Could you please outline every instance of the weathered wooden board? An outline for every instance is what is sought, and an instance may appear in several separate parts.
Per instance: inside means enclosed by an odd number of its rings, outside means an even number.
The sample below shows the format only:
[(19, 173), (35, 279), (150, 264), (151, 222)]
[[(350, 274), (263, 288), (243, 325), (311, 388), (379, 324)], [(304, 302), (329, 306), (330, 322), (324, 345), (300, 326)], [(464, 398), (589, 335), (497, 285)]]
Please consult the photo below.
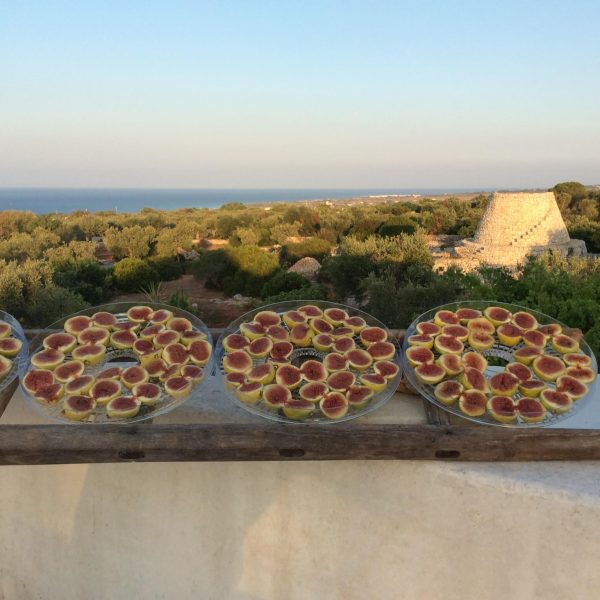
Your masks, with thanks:
[(600, 431), (591, 430), (541, 429), (513, 430), (488, 427), (457, 427), (425, 425), (341, 425), (332, 427), (280, 425), (152, 425), (130, 426), (108, 425), (100, 427), (57, 425), (8, 425), (0, 428), (0, 465), (122, 462), (127, 461), (261, 461), (294, 460), (405, 459), (487, 461), (581, 460), (600, 459)]

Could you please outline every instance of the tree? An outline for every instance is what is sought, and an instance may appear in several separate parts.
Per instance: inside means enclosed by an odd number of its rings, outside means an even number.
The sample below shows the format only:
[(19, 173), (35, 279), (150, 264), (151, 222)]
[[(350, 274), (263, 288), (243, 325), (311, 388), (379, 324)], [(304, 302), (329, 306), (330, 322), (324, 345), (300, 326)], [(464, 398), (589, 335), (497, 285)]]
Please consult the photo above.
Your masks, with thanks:
[(301, 225), (297, 220), (291, 223), (281, 223), (272, 227), (270, 231), (270, 237), (276, 244), (283, 245), (287, 242), (289, 238), (298, 236)]
[(260, 240), (260, 232), (256, 228), (250, 227), (239, 227), (235, 230), (235, 234), (239, 238), (241, 243), (244, 245), (257, 245)]
[(157, 272), (143, 260), (136, 258), (125, 258), (117, 263), (114, 268), (114, 278), (116, 286), (120, 289), (127, 292), (136, 292), (149, 285), (150, 283), (158, 280)]
[(198, 227), (194, 222), (182, 221), (173, 228), (163, 229), (158, 235), (156, 247), (156, 254), (160, 256), (176, 256), (182, 251), (190, 251), (193, 247), (193, 243), (196, 237)]
[(117, 261), (123, 258), (145, 258), (150, 252), (151, 246), (156, 239), (156, 229), (151, 226), (142, 227), (137, 225), (120, 230), (113, 227), (108, 229), (104, 235), (104, 242)]

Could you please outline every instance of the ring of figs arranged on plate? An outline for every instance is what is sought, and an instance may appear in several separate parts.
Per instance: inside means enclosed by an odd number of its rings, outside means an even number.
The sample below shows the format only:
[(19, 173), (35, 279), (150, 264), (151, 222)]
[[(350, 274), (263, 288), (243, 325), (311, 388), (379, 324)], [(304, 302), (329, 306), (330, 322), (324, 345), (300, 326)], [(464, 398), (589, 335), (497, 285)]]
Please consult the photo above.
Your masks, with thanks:
[[(66, 319), (62, 329), (45, 336), (32, 350), (29, 365), (22, 378), (22, 386), (32, 400), (50, 416), (60, 420), (98, 423), (112, 421), (138, 420), (162, 413), (182, 403), (205, 378), (205, 368), (210, 362), (213, 350), (209, 334), (198, 320), (177, 315), (167, 308), (154, 308), (146, 305), (130, 306), (120, 312), (101, 310), (89, 315), (76, 315)], [(11, 339), (8, 334), (2, 338), (3, 330), (0, 326), (0, 369), (5, 358), (2, 354), (2, 341)], [(119, 310), (118, 303), (113, 309)]]
[(223, 352), (220, 362), (224, 385), (230, 394), (251, 411), (272, 419), (299, 422), (331, 422), (355, 417), (382, 403), (395, 391), (400, 373), (396, 347), (387, 330), (367, 315), (361, 316), (353, 308), (325, 303), (314, 304), (298, 302), (263, 308), (248, 318), (244, 317), (224, 333), (220, 343)]
[(408, 378), (423, 395), (449, 411), (480, 422), (508, 425), (547, 424), (568, 413), (586, 397), (597, 376), (596, 362), (589, 348), (576, 332), (538, 313), (514, 306), (485, 303), (467, 303), (432, 310), (418, 318), (408, 329), (404, 343), (404, 359)]
[(0, 385), (6, 381), (15, 379), (12, 374), (16, 373), (16, 369), (13, 369), (15, 361), (21, 352), (23, 345), (22, 340), (17, 337), (10, 323), (5, 321), (0, 316)]

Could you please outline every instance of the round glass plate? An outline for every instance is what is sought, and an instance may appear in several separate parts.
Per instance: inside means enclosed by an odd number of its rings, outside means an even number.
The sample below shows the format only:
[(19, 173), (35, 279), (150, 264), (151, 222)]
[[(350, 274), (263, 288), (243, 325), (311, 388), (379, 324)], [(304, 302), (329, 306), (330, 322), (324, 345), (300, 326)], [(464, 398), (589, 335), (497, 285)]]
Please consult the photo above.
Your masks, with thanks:
[[(213, 348), (213, 341), (210, 331), (199, 318), (188, 312), (173, 306), (150, 302), (139, 302), (137, 303), (115, 303), (92, 307), (65, 317), (46, 328), (45, 332), (37, 336), (30, 342), (28, 359), (25, 363), (21, 372), (21, 386), (23, 393), (33, 407), (50, 419), (57, 422), (75, 424), (135, 423), (156, 417), (171, 411), (199, 393), (206, 383), (212, 371), (213, 351), (207, 364), (203, 367), (204, 375), (202, 380), (194, 385), (190, 394), (182, 398), (176, 398), (165, 392), (164, 383), (154, 377), (148, 381), (158, 384), (161, 389), (161, 395), (157, 402), (151, 405), (142, 404), (137, 416), (126, 418), (109, 418), (104, 405), (98, 404), (90, 417), (82, 421), (74, 421), (64, 416), (62, 399), (50, 404), (40, 402), (23, 387), (23, 379), (32, 368), (31, 356), (43, 349), (43, 340), (50, 334), (62, 331), (67, 320), (76, 316), (90, 316), (98, 312), (108, 312), (116, 316), (120, 324), (128, 322), (127, 311), (136, 306), (147, 306), (155, 310), (163, 309), (171, 311), (175, 317), (181, 317), (189, 320), (192, 324), (193, 330), (201, 332)], [(115, 348), (108, 342), (105, 356), (99, 364), (93, 365), (86, 364), (84, 374), (98, 375), (107, 368), (114, 367), (126, 368), (140, 363), (138, 356), (131, 348), (123, 349)], [(130, 391), (123, 385), (121, 395), (131, 395)], [(65, 362), (71, 359), (71, 353), (66, 353)], [(141, 323), (139, 331), (143, 330), (147, 323)]]
[(9, 358), (12, 362), (10, 369), (0, 381), (0, 395), (8, 389), (18, 376), (24, 365), (27, 361), (28, 349), (28, 344), (23, 330), (19, 322), (10, 314), (0, 310), (0, 321), (8, 324), (11, 328), (11, 333), (8, 337), (12, 337), (21, 341), (22, 345), (18, 354), (14, 358)]
[[(504, 308), (512, 312), (524, 311), (536, 317), (540, 326), (555, 323), (564, 328), (569, 328), (559, 321), (539, 312), (517, 305), (499, 302), (485, 301), (467, 301), (441, 305), (421, 315), (411, 323), (405, 334), (402, 351), (404, 369), (407, 378), (411, 385), (424, 397), (433, 404), (454, 415), (482, 424), (516, 428), (533, 427), (542, 427), (562, 421), (576, 414), (598, 391), (598, 378), (588, 385), (588, 394), (573, 403), (572, 409), (562, 414), (557, 414), (547, 411), (543, 421), (535, 423), (527, 423), (518, 416), (516, 422), (506, 423), (498, 422), (487, 412), (479, 418), (467, 415), (460, 410), (457, 402), (447, 405), (438, 401), (434, 394), (435, 385), (424, 384), (416, 378), (414, 369), (406, 359), (406, 351), (408, 347), (408, 339), (411, 335), (418, 334), (416, 327), (418, 323), (433, 320), (436, 313), (441, 310), (448, 310), (454, 312), (460, 308), (471, 308), (482, 311), (488, 307), (495, 306)], [(524, 346), (523, 340), (513, 346), (507, 346), (503, 344), (494, 336), (495, 342), (494, 346), (488, 350), (474, 350), (487, 358), (488, 364), (485, 374), (487, 379), (499, 372), (503, 371), (506, 364), (516, 362), (512, 356), (513, 352)], [(589, 346), (582, 338), (578, 352), (591, 357), (591, 367), (597, 375), (597, 360)], [(554, 349), (548, 341), (542, 352), (548, 355), (559, 357), (563, 356)], [(523, 396), (518, 390), (513, 397), (515, 401)], [(472, 350), (466, 340), (464, 344), (465, 352)], [(550, 389), (555, 387), (552, 382), (544, 382)], [(437, 359), (439, 354), (436, 350), (432, 349)], [(492, 395), (488, 393), (488, 399)]]
[[(225, 392), (234, 402), (253, 414), (275, 421), (289, 423), (327, 424), (351, 420), (375, 410), (387, 402), (395, 392), (402, 376), (402, 372), (399, 348), (387, 329), (381, 322), (361, 310), (332, 302), (306, 300), (308, 301), (291, 301), (262, 306), (243, 315), (229, 325), (219, 338), (215, 351), (215, 358), (221, 375), (220, 380)], [(350, 406), (347, 413), (342, 418), (330, 419), (320, 411), (317, 401), (314, 411), (304, 418), (299, 420), (288, 418), (281, 410), (272, 410), (265, 405), (262, 397), (254, 404), (242, 402), (237, 396), (234, 390), (228, 389), (225, 385), (225, 372), (223, 366), (223, 360), (227, 353), (223, 346), (223, 341), (229, 334), (240, 334), (240, 325), (252, 321), (260, 311), (275, 311), (280, 317), (288, 311), (292, 311), (307, 305), (313, 305), (323, 310), (330, 308), (344, 309), (350, 317), (356, 316), (364, 319), (368, 327), (380, 327), (386, 331), (389, 340), (396, 348), (394, 356), (388, 360), (398, 366), (397, 374), (386, 381), (385, 388), (373, 395), (367, 405), (360, 408)], [(334, 351), (321, 351), (314, 348), (311, 343), (307, 348), (295, 345), (289, 360), (290, 364), (299, 367), (308, 360), (316, 360), (322, 362), (325, 356)], [(351, 367), (347, 369), (355, 375), (358, 386), (360, 374), (375, 373), (372, 364), (367, 370), (359, 371)], [(265, 363), (270, 359), (268, 355), (264, 358), (252, 358), (253, 367)], [(353, 337), (356, 348), (366, 349), (357, 333)], [(298, 387), (292, 391), (293, 400), (300, 398)], [(280, 325), (287, 330), (291, 329), (282, 320)]]

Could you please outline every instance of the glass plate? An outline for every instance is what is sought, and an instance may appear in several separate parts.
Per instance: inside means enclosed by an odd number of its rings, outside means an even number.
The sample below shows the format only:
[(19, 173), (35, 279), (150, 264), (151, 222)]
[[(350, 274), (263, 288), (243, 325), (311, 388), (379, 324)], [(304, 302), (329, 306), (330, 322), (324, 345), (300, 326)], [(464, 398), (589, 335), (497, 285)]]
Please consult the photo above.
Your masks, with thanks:
[[(234, 402), (253, 414), (272, 420), (285, 423), (326, 424), (347, 421), (361, 416), (375, 410), (385, 404), (396, 391), (402, 375), (402, 369), (399, 348), (387, 329), (380, 321), (360, 310), (344, 305), (330, 302), (305, 300), (307, 301), (291, 301), (262, 306), (243, 315), (231, 323), (220, 337), (216, 345), (215, 358), (220, 374), (221, 384), (226, 394)], [(375, 394), (367, 405), (361, 408), (349, 407), (347, 414), (343, 417), (338, 419), (330, 419), (324, 416), (317, 408), (311, 415), (301, 420), (290, 419), (278, 411), (268, 409), (263, 403), (262, 399), (256, 404), (248, 404), (239, 400), (234, 391), (225, 388), (224, 381), (225, 374), (222, 364), (223, 359), (226, 354), (222, 344), (224, 338), (233, 333), (240, 333), (240, 325), (245, 322), (252, 321), (255, 315), (262, 311), (273, 311), (281, 315), (286, 312), (308, 304), (317, 306), (322, 309), (331, 308), (340, 308), (344, 310), (351, 316), (360, 316), (365, 320), (368, 326), (375, 326), (383, 328), (388, 334), (388, 340), (396, 346), (396, 354), (390, 361), (398, 365), (399, 370), (396, 376), (387, 382), (385, 389)], [(290, 359), (291, 364), (299, 366), (307, 360), (314, 359), (321, 362), (328, 352), (319, 351), (312, 347), (295, 347)], [(252, 358), (253, 366), (267, 362), (268, 358)], [(357, 348), (365, 348), (357, 334), (354, 338)], [(299, 398), (298, 389), (292, 391), (293, 398)], [(361, 373), (374, 373), (373, 366)], [(358, 377), (359, 371), (351, 369)], [(282, 321), (281, 326), (289, 329)]]
[(11, 359), (12, 363), (11, 368), (7, 374), (0, 381), (0, 395), (9, 388), (18, 376), (24, 365), (27, 361), (28, 351), (28, 343), (21, 325), (12, 315), (0, 310), (0, 322), (6, 322), (11, 326), (12, 332), (10, 337), (14, 337), (22, 342), (22, 346), (17, 356)]
[[(171, 411), (199, 393), (206, 383), (212, 371), (214, 348), (212, 337), (208, 328), (199, 318), (188, 312), (173, 306), (150, 302), (109, 303), (108, 304), (89, 308), (65, 317), (46, 328), (45, 332), (35, 337), (29, 345), (29, 357), (23, 367), (21, 374), (21, 388), (25, 396), (33, 407), (50, 419), (57, 422), (75, 424), (135, 423), (156, 417)], [(44, 404), (35, 399), (23, 386), (23, 378), (32, 367), (30, 360), (32, 355), (41, 350), (44, 338), (51, 333), (63, 330), (64, 324), (69, 318), (82, 315), (89, 316), (101, 311), (114, 314), (120, 322), (127, 322), (127, 312), (132, 306), (150, 306), (153, 310), (164, 309), (169, 310), (177, 317), (184, 317), (192, 323), (193, 329), (204, 333), (213, 350), (208, 363), (203, 367), (204, 377), (202, 381), (194, 385), (191, 393), (185, 398), (174, 398), (166, 393), (163, 385), (159, 380), (150, 379), (161, 387), (162, 395), (155, 405), (142, 405), (138, 414), (134, 417), (121, 419), (107, 417), (105, 406), (99, 405), (88, 419), (83, 421), (74, 421), (65, 417), (62, 411), (62, 399), (53, 404)], [(95, 375), (112, 366), (126, 368), (134, 364), (140, 364), (137, 355), (130, 349), (116, 349), (108, 345), (104, 360), (99, 365), (86, 365), (84, 373)], [(123, 395), (128, 395), (130, 391), (123, 387)], [(70, 354), (67, 354), (65, 360), (69, 360)]]
[[(438, 401), (434, 394), (435, 385), (424, 384), (417, 379), (414, 373), (414, 369), (406, 359), (406, 351), (408, 347), (408, 337), (417, 333), (416, 327), (418, 323), (425, 321), (432, 321), (437, 311), (442, 310), (449, 310), (454, 312), (460, 308), (472, 308), (482, 311), (487, 307), (494, 306), (503, 307), (512, 312), (525, 311), (535, 316), (540, 325), (556, 323), (567, 329), (563, 323), (544, 314), (518, 305), (489, 301), (466, 301), (441, 305), (421, 315), (412, 322), (405, 334), (402, 351), (403, 363), (406, 376), (411, 385), (423, 396), (433, 404), (450, 413), (477, 423), (507, 427), (519, 428), (530, 427), (544, 427), (564, 420), (576, 414), (596, 393), (598, 385), (598, 378), (588, 385), (589, 391), (587, 395), (574, 402), (571, 410), (562, 414), (555, 414), (547, 411), (545, 419), (538, 423), (526, 423), (518, 417), (515, 423), (501, 423), (494, 420), (492, 416), (487, 413), (479, 418), (466, 415), (459, 410), (458, 403), (446, 405)], [(501, 344), (497, 339), (494, 345), (490, 350), (478, 351), (489, 360), (493, 357), (501, 366), (495, 365), (488, 365), (485, 374), (488, 379), (497, 372), (503, 370), (503, 365), (513, 361), (512, 352), (524, 346), (522, 341), (511, 347)], [(580, 343), (580, 352), (591, 357), (592, 361), (591, 366), (596, 374), (598, 370), (596, 359), (589, 345), (582, 339)], [(546, 354), (560, 357), (561, 355), (548, 343), (543, 351)], [(518, 390), (513, 399), (517, 400), (522, 396)], [(464, 341), (465, 351), (471, 350), (467, 342)], [(547, 386), (553, 387), (553, 382), (545, 382)], [(440, 355), (433, 349), (432, 350), (436, 356)]]

